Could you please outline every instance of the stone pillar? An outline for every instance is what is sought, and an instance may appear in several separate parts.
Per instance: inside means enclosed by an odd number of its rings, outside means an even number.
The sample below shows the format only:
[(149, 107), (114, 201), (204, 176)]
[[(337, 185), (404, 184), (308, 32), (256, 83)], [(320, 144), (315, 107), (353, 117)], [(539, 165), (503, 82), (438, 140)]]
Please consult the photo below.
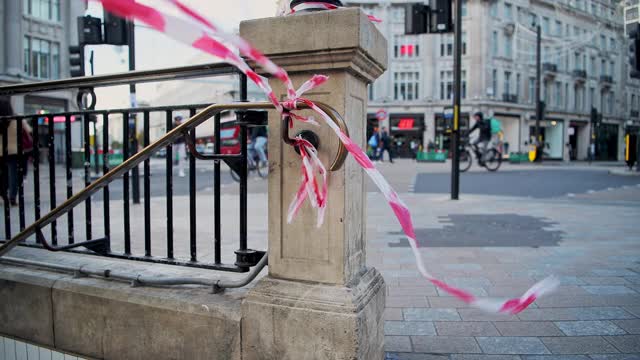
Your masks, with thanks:
[[(287, 209), (300, 183), (300, 158), (291, 147), (280, 141), (281, 119), (275, 111), (269, 116), (269, 152), (270, 162), (269, 195), (269, 275), (261, 280), (243, 303), (243, 356), (247, 359), (383, 359), (383, 340), (384, 282), (377, 270), (366, 267), (366, 186), (363, 170), (349, 157), (342, 168), (329, 174), (329, 196), (324, 225), (316, 229), (316, 212), (306, 203), (292, 224), (287, 224)], [(324, 74), (330, 77), (329, 82), (304, 96), (331, 105), (346, 120), (351, 138), (363, 147), (366, 142), (367, 85), (383, 73), (387, 63), (387, 42), (359, 8), (351, 8), (242, 22), (239, 33), (290, 73), (295, 85), (299, 86), (314, 74)], [(308, 127), (320, 136), (319, 154), (324, 164), (330, 164), (338, 149), (339, 140), (327, 126)], [(284, 100), (287, 91), (275, 78), (270, 81), (277, 95)], [(289, 132), (293, 135), (303, 127), (298, 124)]]

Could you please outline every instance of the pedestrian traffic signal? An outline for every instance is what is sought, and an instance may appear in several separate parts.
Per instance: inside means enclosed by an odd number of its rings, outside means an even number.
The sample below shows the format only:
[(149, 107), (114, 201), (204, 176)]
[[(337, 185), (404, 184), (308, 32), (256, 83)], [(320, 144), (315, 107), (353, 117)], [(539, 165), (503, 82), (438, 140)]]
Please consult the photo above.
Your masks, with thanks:
[(78, 45), (80, 46), (70, 46), (69, 49), (70, 77), (81, 77), (85, 76), (85, 69), (84, 50), (84, 46)]
[(453, 22), (453, 0), (435, 0), (435, 7), (430, 6), (423, 3), (412, 3), (406, 4), (405, 13), (405, 35), (412, 35), (434, 33), (450, 33), (454, 31)]
[(107, 44), (120, 46), (128, 44), (128, 34), (127, 23), (126, 19), (119, 17), (114, 15), (109, 12), (105, 11), (104, 14), (104, 43)]
[(78, 17), (78, 37), (80, 45), (95, 44), (103, 44), (102, 35), (102, 23), (100, 18), (88, 16)]
[(628, 26), (628, 36), (630, 40), (629, 52), (630, 77), (635, 78), (640, 78), (640, 24), (633, 24)]

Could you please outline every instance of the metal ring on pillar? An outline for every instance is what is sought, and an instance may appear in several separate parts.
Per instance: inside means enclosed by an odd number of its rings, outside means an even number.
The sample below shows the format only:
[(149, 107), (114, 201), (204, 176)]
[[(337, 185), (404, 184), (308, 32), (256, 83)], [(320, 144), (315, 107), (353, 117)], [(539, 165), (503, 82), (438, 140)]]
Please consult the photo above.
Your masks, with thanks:
[[(316, 101), (316, 105), (323, 111), (329, 115), (329, 116), (345, 135), (349, 136), (349, 132), (346, 124), (343, 118), (331, 107), (325, 104)], [(329, 171), (337, 171), (342, 167), (348, 155), (347, 149), (342, 142), (339, 142), (338, 150), (335, 158), (329, 167)], [(292, 146), (295, 146), (295, 142), (289, 135), (289, 131), (291, 116), (285, 115), (282, 122), (282, 138), (285, 143)], [(307, 130), (301, 132), (296, 136), (300, 135), (304, 138), (309, 141), (318, 149), (320, 145), (320, 140), (313, 139), (313, 135), (317, 138), (316, 134)], [(314, 140), (319, 143), (315, 145)]]
[[(93, 88), (80, 88), (77, 95), (76, 99), (79, 110), (94, 110), (97, 102), (97, 97), (95, 93)], [(85, 106), (85, 96), (92, 101)]]

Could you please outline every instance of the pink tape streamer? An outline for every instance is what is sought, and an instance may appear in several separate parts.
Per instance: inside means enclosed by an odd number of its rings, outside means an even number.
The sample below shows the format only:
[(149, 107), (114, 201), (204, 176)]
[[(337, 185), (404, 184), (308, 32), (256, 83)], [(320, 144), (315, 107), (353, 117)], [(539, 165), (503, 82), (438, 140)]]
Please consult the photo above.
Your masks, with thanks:
[[(289, 15), (305, 10), (336, 10), (342, 7), (336, 5), (324, 2), (306, 2), (308, 3), (303, 3), (296, 6), (289, 12)], [(368, 15), (369, 20), (373, 22), (381, 23), (382, 20), (372, 15)]]
[[(317, 113), (336, 134), (349, 152), (379, 188), (391, 207), (409, 241), (419, 271), (424, 278), (435, 286), (468, 304), (492, 312), (516, 314), (524, 310), (537, 299), (556, 288), (559, 283), (553, 276), (536, 284), (520, 297), (504, 301), (489, 299), (480, 299), (465, 291), (451, 286), (437, 279), (427, 271), (421, 256), (409, 210), (386, 180), (375, 167), (363, 150), (341, 131), (331, 118), (311, 101), (301, 97), (304, 93), (326, 82), (328, 77), (321, 75), (316, 75), (296, 90), (285, 70), (276, 65), (263, 54), (240, 37), (222, 32), (218, 27), (201, 15), (178, 0), (160, 0), (176, 7), (188, 20), (182, 19), (138, 3), (134, 0), (94, 0), (102, 3), (106, 10), (119, 16), (138, 20), (175, 39), (218, 57), (235, 66), (264, 91), (269, 99), (283, 116), (291, 116), (297, 120), (318, 124), (311, 118), (300, 116), (293, 113), (299, 103), (304, 103)], [(327, 201), (327, 192), (328, 186), (326, 170), (317, 156), (317, 150), (309, 143), (298, 137), (296, 144), (300, 151), (302, 162), (301, 184), (289, 208), (288, 221), (292, 221), (307, 197), (313, 207), (318, 209), (318, 226), (322, 224)], [(231, 50), (227, 44), (237, 48), (241, 54), (255, 62), (266, 71), (285, 84), (288, 98), (283, 102), (278, 101), (267, 80), (253, 71), (241, 57)], [(292, 13), (306, 9), (337, 9), (335, 5), (319, 2), (303, 4), (295, 7)], [(315, 176), (316, 172), (323, 176), (323, 187), (319, 187)]]

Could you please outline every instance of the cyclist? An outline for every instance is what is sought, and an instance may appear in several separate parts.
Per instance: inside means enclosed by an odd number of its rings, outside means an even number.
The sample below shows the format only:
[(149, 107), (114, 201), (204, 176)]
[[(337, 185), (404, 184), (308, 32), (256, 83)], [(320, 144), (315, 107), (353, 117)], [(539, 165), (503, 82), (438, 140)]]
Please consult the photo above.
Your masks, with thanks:
[(474, 147), (478, 153), (478, 160), (481, 165), (483, 165), (486, 152), (489, 145), (492, 139), (492, 134), (491, 123), (489, 119), (485, 119), (483, 112), (478, 112), (474, 114), (475, 123), (473, 127), (469, 130), (469, 134), (476, 130), (479, 130), (479, 135), (476, 140), (470, 144)]

